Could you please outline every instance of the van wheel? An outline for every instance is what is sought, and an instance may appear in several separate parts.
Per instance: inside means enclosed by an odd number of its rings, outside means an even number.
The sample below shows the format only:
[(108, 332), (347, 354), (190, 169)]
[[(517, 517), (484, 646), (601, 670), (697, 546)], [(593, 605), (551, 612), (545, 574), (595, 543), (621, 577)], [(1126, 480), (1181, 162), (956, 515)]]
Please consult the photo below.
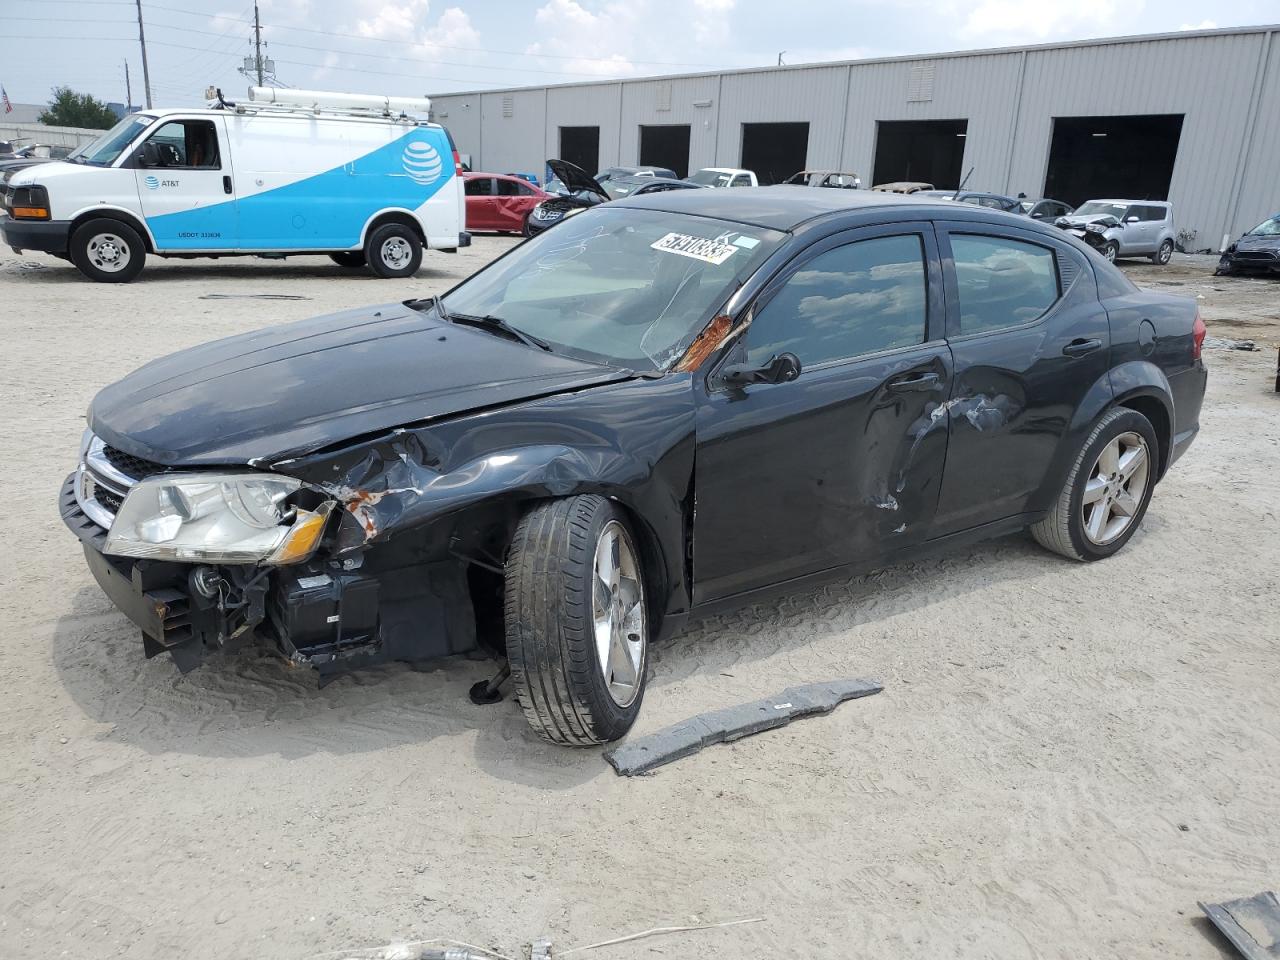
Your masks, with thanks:
[(71, 260), (86, 277), (98, 282), (123, 283), (134, 280), (143, 268), (146, 254), (144, 241), (133, 228), (118, 220), (103, 218), (89, 221), (77, 228), (72, 235), (69, 250)]
[(1174, 243), (1170, 240), (1165, 240), (1151, 258), (1152, 262), (1157, 265), (1166, 265), (1170, 262), (1172, 254), (1174, 250)]
[(370, 268), (377, 276), (384, 278), (402, 278), (412, 276), (419, 269), (422, 259), (422, 243), (413, 227), (398, 223), (392, 223), (380, 227), (373, 231), (366, 242), (364, 254)]
[(349, 251), (329, 254), (330, 258), (335, 264), (345, 268), (357, 268), (365, 266), (367, 262), (365, 253), (356, 251)]
[(543, 502), (531, 508), (519, 523), (505, 564), (505, 629), (507, 653), (516, 694), (528, 722), (542, 738), (557, 744), (587, 746), (615, 740), (626, 734), (638, 716), (645, 688), (649, 632), (644, 571), (626, 516), (618, 506), (599, 495), (583, 495)]
[(1034, 537), (1043, 547), (1071, 559), (1094, 562), (1118, 552), (1138, 530), (1149, 504), (1158, 474), (1158, 445), (1154, 428), (1144, 415), (1128, 408), (1114, 406), (1101, 417), (1083, 445), (1060, 494), (1048, 515), (1030, 528)]

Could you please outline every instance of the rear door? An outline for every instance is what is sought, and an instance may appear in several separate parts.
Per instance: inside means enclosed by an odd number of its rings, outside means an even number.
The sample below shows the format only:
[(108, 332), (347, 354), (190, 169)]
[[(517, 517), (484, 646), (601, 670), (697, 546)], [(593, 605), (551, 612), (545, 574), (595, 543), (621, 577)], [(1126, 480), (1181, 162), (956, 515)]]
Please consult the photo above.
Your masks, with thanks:
[(233, 249), (239, 245), (239, 224), (233, 175), (224, 118), (218, 117), (164, 119), (155, 126), (132, 161), (143, 215), (160, 251)]
[(1049, 475), (1076, 410), (1092, 387), (1108, 373), (1110, 336), (1106, 313), (1099, 304), (1090, 269), (1082, 253), (1039, 232), (983, 223), (955, 222), (939, 224), (947, 287), (948, 338), (955, 365), (954, 385), (949, 400), (950, 441), (935, 525), (939, 536), (1025, 513)]
[[(911, 222), (845, 232), (813, 245), (776, 276), (754, 302), (749, 326), (711, 375), (697, 411), (694, 534), (695, 602), (714, 600), (859, 560), (874, 559), (927, 537), (936, 505), (946, 447), (945, 413), (937, 415), (950, 391), (951, 360), (943, 335), (944, 296), (933, 230), (929, 223)], [(794, 353), (803, 369), (792, 382), (734, 387), (718, 380), (715, 372), (730, 364), (762, 365), (781, 353)]]

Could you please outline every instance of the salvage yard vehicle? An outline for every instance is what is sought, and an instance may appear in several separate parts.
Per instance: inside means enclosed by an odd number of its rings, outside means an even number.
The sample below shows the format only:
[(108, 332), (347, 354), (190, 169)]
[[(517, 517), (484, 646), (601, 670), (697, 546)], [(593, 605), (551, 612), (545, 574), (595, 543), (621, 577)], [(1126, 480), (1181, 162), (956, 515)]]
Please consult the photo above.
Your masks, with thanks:
[(1106, 199), (1087, 201), (1069, 215), (1058, 218), (1054, 224), (1097, 249), (1107, 261), (1114, 261), (1117, 257), (1146, 256), (1157, 265), (1167, 265), (1175, 248), (1176, 232), (1171, 204), (1167, 202)]
[(616, 179), (642, 177), (656, 177), (672, 179), (678, 179), (677, 175), (673, 169), (649, 165), (649, 166), (620, 167), (610, 167), (596, 173), (594, 179), (602, 185)]
[(1219, 276), (1242, 273), (1266, 273), (1280, 276), (1280, 212), (1254, 227), (1228, 246), (1221, 256), (1214, 274)]
[(556, 159), (546, 161), (554, 180), (548, 182), (549, 196), (533, 207), (525, 221), (524, 236), (534, 236), (593, 206), (607, 202), (611, 199), (603, 186), (578, 166), (567, 161)]
[(861, 177), (856, 173), (825, 170), (806, 170), (793, 175), (784, 182), (788, 185), (843, 189), (861, 189)]
[(463, 174), (467, 230), (473, 231), (526, 232), (527, 220), (532, 210), (541, 202), (552, 195), (518, 176), (471, 172)]
[(1037, 220), (1044, 220), (1048, 222), (1053, 222), (1062, 217), (1068, 216), (1073, 212), (1073, 208), (1064, 202), (1046, 198), (1036, 199), (1020, 197), (1018, 203), (1018, 209), (1013, 211)]
[(2, 238), (14, 251), (37, 250), (70, 259), (87, 278), (103, 282), (129, 282), (141, 273), (148, 252), (164, 257), (326, 254), (342, 267), (368, 267), (377, 277), (407, 277), (419, 270), (424, 248), (453, 252), (471, 242), (465, 230), (459, 160), (448, 132), (439, 125), (411, 119), (406, 112), (428, 113), (429, 100), (252, 88), (252, 102), (236, 105), (220, 99), (209, 109), (150, 110), (130, 115), (64, 162), (52, 162), (13, 174), (3, 194)]
[(753, 171), (737, 168), (712, 168), (699, 169), (685, 179), (696, 185), (713, 188), (744, 187), (754, 187), (759, 186), (757, 176)]
[(922, 182), (896, 181), (875, 185), (871, 188), (873, 191), (902, 194), (911, 194), (934, 191), (934, 184)]
[(1195, 439), (1207, 375), (1200, 355), (1205, 329), (1192, 299), (1140, 292), (1115, 267), (1057, 228), (983, 208), (863, 191), (798, 190), (780, 185), (756, 190), (682, 190), (624, 199), (589, 210), (515, 248), (440, 297), (372, 306), (232, 337), (155, 360), (96, 394), (76, 467), (60, 490), (61, 513), (102, 589), (140, 628), (146, 656), (168, 652), (182, 671), (257, 638), (290, 660), (329, 674), (367, 664), (483, 650), (506, 664), (528, 723), (550, 742), (585, 745), (621, 738), (638, 716), (652, 642), (677, 632), (689, 617), (835, 574), (898, 562), (933, 548), (1029, 529), (1044, 547), (1078, 561), (1112, 557), (1137, 531), (1158, 482)]

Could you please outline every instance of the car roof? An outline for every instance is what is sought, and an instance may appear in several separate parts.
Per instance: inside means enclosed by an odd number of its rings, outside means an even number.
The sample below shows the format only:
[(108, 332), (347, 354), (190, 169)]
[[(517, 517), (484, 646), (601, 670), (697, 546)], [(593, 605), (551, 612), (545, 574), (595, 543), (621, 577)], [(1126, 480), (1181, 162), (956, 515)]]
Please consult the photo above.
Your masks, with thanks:
[(703, 216), (784, 231), (788, 231), (807, 221), (830, 214), (896, 207), (905, 208), (922, 217), (935, 216), (952, 219), (956, 216), (953, 203), (914, 198), (909, 195), (868, 191), (822, 190), (795, 191), (793, 187), (779, 185), (745, 190), (690, 190), (668, 191), (617, 200), (611, 205), (662, 210), (669, 212)]
[(743, 168), (709, 167), (704, 167), (694, 171), (694, 172), (707, 171), (722, 173), (730, 173), (734, 174), (745, 173), (751, 172)]
[(1086, 203), (1138, 204), (1149, 205), (1169, 206), (1172, 204), (1168, 201), (1146, 200), (1142, 200), (1111, 198), (1097, 198), (1084, 201)]
[(617, 178), (612, 182), (619, 183), (632, 183), (646, 186), (654, 184), (676, 184), (685, 187), (693, 186), (686, 181), (677, 178), (654, 176), (627, 176)]

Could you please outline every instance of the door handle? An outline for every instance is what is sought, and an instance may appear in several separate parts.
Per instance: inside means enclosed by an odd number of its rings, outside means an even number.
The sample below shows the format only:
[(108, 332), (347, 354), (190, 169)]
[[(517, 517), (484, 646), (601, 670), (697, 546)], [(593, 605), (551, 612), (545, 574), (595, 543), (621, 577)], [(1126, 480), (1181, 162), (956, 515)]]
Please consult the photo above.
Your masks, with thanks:
[(225, 194), (233, 194), (233, 189), (231, 177), (228, 175), (224, 175), (222, 179)]
[(1087, 339), (1079, 338), (1072, 341), (1063, 347), (1062, 353), (1066, 356), (1071, 357), (1078, 357), (1083, 356), (1102, 348), (1103, 344), (1100, 339)]
[(934, 372), (907, 374), (890, 381), (887, 386), (890, 391), (895, 393), (908, 392), (923, 392), (935, 389), (940, 384), (939, 376)]

